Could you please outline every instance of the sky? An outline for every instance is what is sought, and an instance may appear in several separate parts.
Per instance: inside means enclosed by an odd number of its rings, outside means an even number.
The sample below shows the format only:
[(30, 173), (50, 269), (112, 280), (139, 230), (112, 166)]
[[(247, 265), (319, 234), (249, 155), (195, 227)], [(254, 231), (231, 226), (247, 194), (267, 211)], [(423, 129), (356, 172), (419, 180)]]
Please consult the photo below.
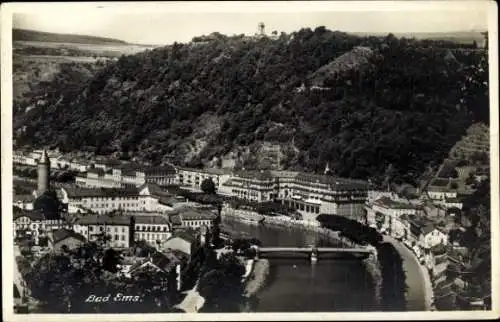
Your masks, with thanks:
[(476, 1), (473, 5), (469, 2), (455, 1), (444, 5), (428, 3), (424, 5), (413, 1), (408, 5), (403, 6), (401, 2), (376, 3), (360, 6), (353, 3), (322, 3), (318, 2), (304, 4), (288, 2), (273, 3), (275, 5), (248, 3), (218, 3), (170, 4), (160, 5), (150, 4), (131, 7), (133, 5), (100, 4), (72, 5), (68, 3), (60, 5), (56, 4), (22, 7), (13, 16), (13, 27), (49, 32), (81, 34), (114, 38), (133, 43), (150, 44), (169, 44), (175, 42), (187, 42), (195, 36), (217, 32), (228, 35), (241, 34), (253, 35), (257, 31), (258, 22), (263, 22), (267, 33), (274, 31), (289, 33), (307, 27), (313, 29), (319, 26), (324, 26), (329, 29), (350, 32), (403, 33), (487, 30), (488, 12), (487, 2)]

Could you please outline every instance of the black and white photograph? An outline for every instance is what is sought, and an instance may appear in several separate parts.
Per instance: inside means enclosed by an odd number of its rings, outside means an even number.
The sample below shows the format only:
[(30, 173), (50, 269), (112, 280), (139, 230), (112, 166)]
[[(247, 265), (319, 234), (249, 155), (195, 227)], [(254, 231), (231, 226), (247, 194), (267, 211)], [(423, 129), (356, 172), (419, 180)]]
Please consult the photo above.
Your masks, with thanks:
[(494, 1), (385, 1), (179, 2), (10, 3), (2, 6), (2, 228), (4, 321), (96, 319), (101, 314), (117, 321), (174, 320), (344, 319), (355, 313), (357, 319), (379, 319), (456, 316), (465, 319), (499, 317), (499, 231), (498, 42), (497, 7)]

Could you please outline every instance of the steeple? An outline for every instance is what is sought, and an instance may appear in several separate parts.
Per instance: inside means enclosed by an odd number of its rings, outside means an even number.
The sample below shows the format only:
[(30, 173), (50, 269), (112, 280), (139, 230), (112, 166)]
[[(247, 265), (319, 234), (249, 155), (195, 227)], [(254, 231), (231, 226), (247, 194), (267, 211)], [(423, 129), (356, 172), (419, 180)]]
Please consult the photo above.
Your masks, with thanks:
[(38, 163), (41, 164), (50, 164), (50, 162), (46, 149), (43, 149), (41, 157)]
[(38, 185), (37, 194), (38, 196), (42, 195), (45, 191), (49, 190), (50, 184), (50, 180), (49, 182), (50, 176), (50, 160), (48, 156), (47, 151), (43, 148), (42, 154), (38, 162), (37, 168), (38, 172)]

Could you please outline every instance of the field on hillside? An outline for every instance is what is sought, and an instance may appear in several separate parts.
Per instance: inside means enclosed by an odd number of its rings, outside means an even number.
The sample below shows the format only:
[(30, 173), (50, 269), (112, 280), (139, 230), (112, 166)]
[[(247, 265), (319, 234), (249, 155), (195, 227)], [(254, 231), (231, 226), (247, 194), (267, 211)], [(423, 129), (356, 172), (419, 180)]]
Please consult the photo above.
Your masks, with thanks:
[(95, 70), (105, 65), (106, 61), (116, 59), (122, 55), (128, 55), (137, 53), (153, 47), (127, 44), (92, 44), (72, 43), (29, 41), (13, 41), (13, 62), (14, 66), (13, 71), (14, 95), (14, 100), (20, 100), (41, 82), (47, 82), (52, 81), (56, 74), (60, 73), (61, 65), (70, 66), (76, 72), (83, 72), (84, 76), (91, 76)]

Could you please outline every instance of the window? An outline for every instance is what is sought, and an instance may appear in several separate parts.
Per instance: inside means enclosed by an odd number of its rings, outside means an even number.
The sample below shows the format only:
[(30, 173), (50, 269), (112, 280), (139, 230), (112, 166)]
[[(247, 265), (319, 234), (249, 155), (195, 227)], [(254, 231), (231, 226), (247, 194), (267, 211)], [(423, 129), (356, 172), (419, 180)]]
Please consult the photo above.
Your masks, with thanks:
[(104, 231), (104, 227), (100, 226), (99, 228), (101, 229), (99, 229), (102, 233)]
[(126, 228), (122, 227), (122, 233), (125, 233), (125, 229)]
[(119, 240), (119, 235), (114, 235), (114, 237), (115, 241)]
[(115, 234), (116, 233), (118, 232), (118, 228), (116, 226), (114, 229)]
[(121, 240), (124, 241), (125, 239), (125, 235), (121, 235)]

